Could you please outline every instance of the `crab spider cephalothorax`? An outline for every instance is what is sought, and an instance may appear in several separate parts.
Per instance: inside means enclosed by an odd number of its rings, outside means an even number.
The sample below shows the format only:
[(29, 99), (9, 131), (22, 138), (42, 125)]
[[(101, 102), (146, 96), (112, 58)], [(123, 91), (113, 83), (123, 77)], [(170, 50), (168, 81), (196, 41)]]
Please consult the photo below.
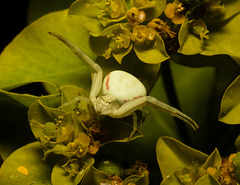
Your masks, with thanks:
[[(160, 110), (170, 115), (178, 118), (189, 124), (195, 130), (199, 127), (194, 120), (180, 111), (175, 108), (164, 103), (151, 96), (147, 96), (146, 90), (144, 86), (137, 78), (130, 74), (126, 72), (119, 70), (113, 71), (108, 74), (103, 81), (103, 73), (101, 67), (87, 56), (81, 49), (68, 40), (62, 36), (55, 33), (50, 32), (48, 33), (56, 37), (71, 49), (85, 64), (91, 71), (93, 75), (92, 78), (92, 84), (89, 97), (90, 102), (92, 103), (96, 112), (101, 115), (107, 115), (113, 118), (122, 118), (126, 116), (133, 115), (133, 130), (129, 137), (130, 139), (137, 129), (137, 119), (135, 111), (140, 109), (146, 106), (150, 106)], [(82, 99), (82, 97), (76, 97), (75, 99), (62, 105), (65, 106)]]

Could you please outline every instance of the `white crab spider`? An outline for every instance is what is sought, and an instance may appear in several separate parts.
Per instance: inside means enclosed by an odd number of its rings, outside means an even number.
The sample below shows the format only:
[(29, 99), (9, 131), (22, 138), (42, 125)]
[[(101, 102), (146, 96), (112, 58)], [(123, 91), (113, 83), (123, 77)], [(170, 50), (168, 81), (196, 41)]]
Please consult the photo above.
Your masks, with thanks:
[[(175, 108), (164, 103), (151, 96), (147, 96), (146, 90), (144, 86), (137, 78), (130, 74), (126, 72), (119, 70), (113, 71), (108, 74), (103, 81), (103, 73), (101, 67), (87, 56), (83, 51), (71, 42), (62, 36), (55, 33), (50, 32), (50, 34), (56, 37), (71, 49), (85, 64), (92, 72), (92, 84), (89, 97), (90, 102), (92, 103), (96, 112), (101, 115), (107, 115), (113, 118), (122, 118), (133, 114), (133, 130), (129, 137), (130, 139), (137, 129), (137, 117), (135, 111), (143, 108), (146, 106), (150, 106), (160, 110), (174, 117), (176, 117), (184, 121), (190, 125), (195, 131), (198, 127), (197, 123), (191, 118)], [(62, 105), (66, 106), (72, 103), (83, 99), (83, 97), (78, 97)]]

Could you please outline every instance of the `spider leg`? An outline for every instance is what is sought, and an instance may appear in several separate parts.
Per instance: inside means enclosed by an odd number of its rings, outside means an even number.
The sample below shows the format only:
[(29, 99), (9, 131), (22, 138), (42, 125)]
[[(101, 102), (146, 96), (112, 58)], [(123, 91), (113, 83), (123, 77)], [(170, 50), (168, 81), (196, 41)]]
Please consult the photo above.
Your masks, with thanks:
[(133, 120), (133, 129), (128, 138), (128, 141), (130, 141), (135, 133), (138, 127), (137, 120), (137, 114), (134, 112), (132, 112)]
[(188, 124), (195, 130), (199, 128), (198, 124), (190, 117), (183, 113), (179, 110), (171, 106), (160, 101), (153, 97), (149, 96), (147, 96), (147, 105), (160, 110), (170, 115), (171, 116), (181, 119), (183, 121)]
[(67, 39), (60, 35), (52, 32), (49, 32), (49, 34), (56, 37), (72, 50), (75, 55), (83, 61), (86, 66), (90, 69), (93, 74), (92, 80), (92, 84), (89, 97), (91, 101), (97, 97), (101, 89), (102, 83), (103, 73), (101, 67), (90, 58), (77, 46)]
[(61, 105), (59, 108), (63, 108), (68, 106), (76, 102), (81, 100), (84, 101), (88, 103), (90, 103), (89, 99), (85, 97), (79, 96), (78, 96), (73, 99)]
[(176, 117), (182, 120), (188, 124), (195, 130), (199, 128), (199, 127), (195, 121), (191, 118), (177, 109), (162, 102), (153, 97), (149, 96), (144, 96), (130, 101), (125, 103), (121, 107), (110, 114), (109, 115), (109, 116), (117, 118), (124, 117), (129, 115), (133, 112), (146, 106), (149, 106), (160, 110), (170, 115), (171, 116)]

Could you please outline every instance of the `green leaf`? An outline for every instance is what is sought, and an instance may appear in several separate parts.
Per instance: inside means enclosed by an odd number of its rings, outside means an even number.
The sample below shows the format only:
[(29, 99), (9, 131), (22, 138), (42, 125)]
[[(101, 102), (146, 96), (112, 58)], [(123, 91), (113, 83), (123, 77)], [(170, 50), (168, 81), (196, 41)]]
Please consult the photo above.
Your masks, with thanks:
[(204, 168), (206, 171), (208, 167), (212, 167), (218, 169), (220, 169), (220, 167), (222, 163), (222, 159), (217, 148), (212, 152), (212, 153), (207, 159), (203, 165), (202, 168)]
[(78, 0), (73, 3), (69, 9), (69, 10), (68, 14), (71, 16), (76, 16), (82, 25), (84, 25), (90, 32), (97, 33), (101, 32), (103, 30), (103, 26), (99, 20), (98, 20), (97, 16), (101, 13), (97, 5), (97, 2), (85, 0)]
[(69, 11), (69, 15), (71, 15), (76, 16), (81, 23), (89, 30), (93, 33), (100, 33), (104, 28), (106, 26), (111, 23), (118, 22), (119, 22), (126, 18), (126, 5), (125, 0), (106, 1), (104, 0), (96, 1), (79, 0), (75, 2), (74, 2), (70, 8)]
[(199, 166), (203, 165), (208, 157), (207, 155), (199, 151), (189, 147), (178, 141), (170, 137), (165, 136), (167, 137), (162, 137), (158, 140), (156, 148), (157, 155), (157, 159), (163, 178), (165, 178), (170, 174), (176, 170), (178, 168), (188, 167), (192, 165), (194, 163), (192, 162), (197, 162)]
[(142, 61), (148, 64), (155, 64), (163, 62), (171, 57), (166, 53), (165, 46), (164, 42), (160, 36), (156, 33), (155, 38), (153, 42), (154, 43), (149, 44), (145, 44), (145, 43), (140, 46), (134, 44), (134, 50), (138, 58)]
[(239, 22), (240, 20), (240, 14), (237, 14), (224, 22), (216, 23), (217, 24), (212, 23), (211, 25), (208, 25), (209, 31), (209, 38), (210, 39), (206, 40), (206, 44), (204, 49), (201, 53), (202, 55), (206, 55), (208, 56), (212, 55), (225, 54), (231, 56), (239, 65), (240, 63), (240, 55), (238, 49), (240, 46), (240, 36), (239, 38), (240, 30)]
[[(27, 107), (30, 107), (32, 103), (36, 101), (36, 100), (40, 100), (45, 104), (52, 107), (60, 106), (60, 94), (59, 92), (54, 94), (41, 96), (37, 96), (28, 94), (21, 94), (10, 92), (3, 90), (0, 89), (0, 96), (5, 97), (11, 98), (12, 100), (16, 101), (21, 104)], [(54, 87), (56, 88), (55, 85)]]
[[(78, 163), (79, 166), (78, 173), (73, 176), (73, 174), (68, 173), (64, 168), (66, 167), (67, 159), (65, 158), (63, 159), (58, 161), (54, 167), (52, 171), (51, 177), (53, 185), (65, 184), (66, 185), (77, 185), (83, 178), (93, 164), (94, 163), (94, 159), (92, 158), (88, 159), (85, 161), (82, 159), (77, 159), (75, 160), (79, 160)], [(70, 159), (67, 160), (71, 160), (72, 159)]]
[(220, 185), (220, 184), (213, 176), (209, 175), (206, 175), (200, 178), (199, 179), (195, 184), (196, 185)]
[(203, 44), (201, 41), (200, 37), (197, 36), (191, 33), (190, 28), (190, 21), (187, 19), (181, 26), (179, 32), (179, 36), (178, 36), (180, 48), (179, 48), (178, 52), (185, 55), (192, 55), (197, 54), (202, 52), (204, 48)]
[(35, 142), (27, 145), (17, 150), (8, 157), (4, 162), (1, 168), (0, 173), (0, 180), (1, 178), (0, 184), (3, 185), (15, 185), (38, 184), (51, 185), (51, 178), (50, 176), (52, 168), (52, 165), (43, 162), (41, 159), (43, 156), (43, 154), (41, 146), (39, 142)]
[(240, 124), (240, 118), (239, 114), (240, 108), (240, 99), (239, 95), (240, 91), (240, 76), (238, 76), (230, 85), (226, 90), (224, 94), (222, 99), (220, 112), (219, 115), (219, 121), (221, 121), (228, 124)]
[(67, 84), (73, 84), (85, 88), (89, 88), (90, 84), (90, 77), (89, 72), (80, 60), (73, 54), (71, 50), (62, 44), (55, 38), (48, 34), (49, 31), (59, 33), (72, 41), (85, 51), (88, 55), (94, 59), (95, 55), (90, 50), (88, 46), (88, 32), (75, 18), (67, 16), (67, 10), (47, 14), (27, 27), (5, 48), (0, 57), (0, 80), (1, 78), (0, 87), (8, 90), (26, 83), (40, 81), (53, 83), (58, 87)]

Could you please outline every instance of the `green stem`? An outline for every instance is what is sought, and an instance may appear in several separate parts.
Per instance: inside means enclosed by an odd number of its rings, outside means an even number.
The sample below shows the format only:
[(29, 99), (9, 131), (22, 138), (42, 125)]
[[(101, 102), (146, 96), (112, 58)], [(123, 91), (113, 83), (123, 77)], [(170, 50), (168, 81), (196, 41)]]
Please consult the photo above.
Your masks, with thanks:
[[(168, 100), (170, 105), (176, 108), (181, 111), (181, 109), (177, 96), (176, 90), (174, 84), (174, 82), (170, 65), (170, 60), (163, 62), (161, 68), (162, 68), (161, 71), (163, 82), (164, 87), (167, 95)], [(179, 135), (181, 138), (182, 142), (188, 145), (192, 145), (191, 141), (186, 125), (182, 120), (175, 118), (175, 122), (176, 122)]]

